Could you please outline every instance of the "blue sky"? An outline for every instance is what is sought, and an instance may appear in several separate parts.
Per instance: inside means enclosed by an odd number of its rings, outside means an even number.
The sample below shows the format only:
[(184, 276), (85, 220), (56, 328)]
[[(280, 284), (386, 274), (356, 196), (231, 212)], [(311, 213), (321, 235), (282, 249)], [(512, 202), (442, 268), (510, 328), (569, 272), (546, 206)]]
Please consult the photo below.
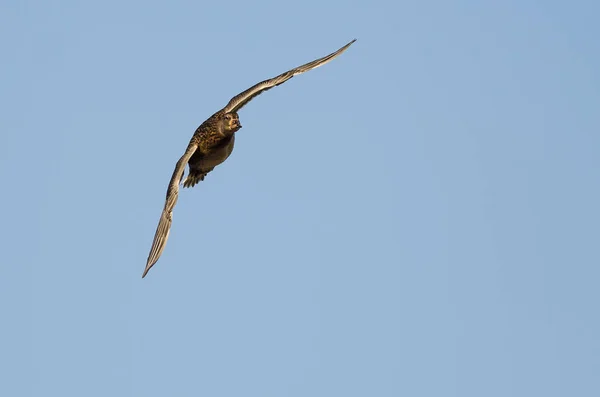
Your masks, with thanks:
[[(0, 299), (3, 316), (0, 350), (0, 394), (8, 396), (527, 396), (600, 396), (599, 243), (600, 52), (597, 1), (472, 1), (270, 2), (60, 2), (4, 1), (0, 6), (1, 79), (0, 176), (4, 186)], [(236, 94), (257, 82), (333, 51), (355, 37), (359, 40), (343, 55), (323, 67), (297, 77), (255, 99), (239, 113), (242, 124), (232, 156), (196, 187), (181, 192), (167, 249), (145, 280), (141, 277), (172, 171), (197, 126)]]

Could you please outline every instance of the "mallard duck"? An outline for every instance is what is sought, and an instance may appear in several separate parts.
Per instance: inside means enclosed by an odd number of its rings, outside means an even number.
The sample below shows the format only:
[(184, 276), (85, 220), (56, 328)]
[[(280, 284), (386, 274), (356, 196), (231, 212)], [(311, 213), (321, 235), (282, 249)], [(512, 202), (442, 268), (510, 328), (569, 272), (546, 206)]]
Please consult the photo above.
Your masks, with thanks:
[(142, 278), (146, 276), (151, 267), (157, 262), (165, 247), (169, 234), (172, 222), (172, 212), (177, 202), (179, 191), (179, 185), (183, 176), (186, 163), (190, 166), (187, 177), (183, 183), (183, 187), (193, 187), (218, 165), (224, 162), (231, 154), (234, 146), (235, 134), (242, 126), (239, 120), (238, 111), (256, 96), (268, 90), (285, 82), (295, 76), (323, 65), (337, 57), (356, 41), (355, 39), (338, 50), (326, 56), (285, 72), (273, 78), (260, 82), (231, 99), (228, 104), (205, 121), (197, 128), (189, 143), (185, 152), (177, 162), (168, 186), (165, 205), (160, 218)]

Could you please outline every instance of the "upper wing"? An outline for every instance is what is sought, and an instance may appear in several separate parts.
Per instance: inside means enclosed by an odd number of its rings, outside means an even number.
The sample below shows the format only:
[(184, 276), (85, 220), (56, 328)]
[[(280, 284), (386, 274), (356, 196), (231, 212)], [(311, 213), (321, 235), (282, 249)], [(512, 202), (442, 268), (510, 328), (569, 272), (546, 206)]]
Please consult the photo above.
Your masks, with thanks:
[(261, 82), (255, 85), (231, 99), (230, 101), (224, 109), (225, 113), (237, 111), (247, 104), (252, 99), (263, 92), (283, 83), (296, 75), (318, 67), (330, 61), (338, 56), (357, 40), (355, 39), (350, 42), (338, 50), (324, 57), (285, 72), (278, 76)]
[(197, 144), (190, 142), (184, 154), (177, 163), (169, 184), (167, 192), (165, 205), (160, 218), (149, 255), (147, 261), (146, 267), (141, 278), (144, 278), (152, 266), (157, 262), (165, 247), (169, 234), (172, 222), (172, 212), (178, 198), (179, 188), (179, 184), (183, 174), (186, 164), (197, 149)]

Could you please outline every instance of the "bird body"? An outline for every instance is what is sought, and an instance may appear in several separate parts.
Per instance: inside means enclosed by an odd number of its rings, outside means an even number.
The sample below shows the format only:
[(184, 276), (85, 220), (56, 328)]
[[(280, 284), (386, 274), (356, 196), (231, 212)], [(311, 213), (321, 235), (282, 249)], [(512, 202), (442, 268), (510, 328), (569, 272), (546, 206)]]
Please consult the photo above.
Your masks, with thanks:
[(190, 144), (197, 144), (198, 148), (188, 161), (189, 168), (189, 172), (188, 176), (184, 182), (184, 187), (192, 187), (200, 181), (202, 181), (207, 174), (229, 157), (233, 150), (235, 139), (235, 132), (241, 128), (239, 121), (239, 116), (235, 113), (226, 114), (221, 110), (212, 116), (199, 126), (191, 139)]
[(278, 76), (258, 83), (234, 97), (229, 102), (225, 107), (214, 114), (199, 126), (192, 137), (185, 152), (177, 163), (168, 186), (165, 203), (142, 277), (144, 277), (159, 258), (163, 251), (168, 238), (172, 221), (172, 213), (178, 198), (180, 184), (186, 164), (189, 166), (189, 174), (183, 183), (183, 187), (192, 187), (204, 179), (206, 175), (230, 156), (233, 150), (235, 139), (235, 133), (242, 127), (239, 121), (238, 111), (250, 101), (259, 94), (283, 83), (297, 75), (318, 67), (330, 61), (341, 54), (357, 40), (353, 40), (335, 52), (321, 58), (285, 72)]

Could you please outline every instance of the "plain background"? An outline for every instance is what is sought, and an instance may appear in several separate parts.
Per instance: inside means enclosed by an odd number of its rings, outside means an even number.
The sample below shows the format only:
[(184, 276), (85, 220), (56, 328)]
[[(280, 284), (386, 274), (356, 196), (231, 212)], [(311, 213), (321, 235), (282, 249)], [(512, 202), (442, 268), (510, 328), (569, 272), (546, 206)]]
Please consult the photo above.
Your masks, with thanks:
[[(485, 1), (244, 2), (152, 1), (53, 2), (8, 0), (0, 5), (1, 87), (0, 103), (1, 259), (0, 395), (9, 396), (600, 396), (599, 243), (600, 52), (597, 1)], [(172, 171), (197, 126), (236, 94), (259, 81), (332, 52), (354, 38), (359, 40), (342, 56), (256, 98), (240, 112), (242, 125), (232, 157), (194, 188), (181, 191), (170, 240), (161, 259), (145, 279), (141, 277)]]

